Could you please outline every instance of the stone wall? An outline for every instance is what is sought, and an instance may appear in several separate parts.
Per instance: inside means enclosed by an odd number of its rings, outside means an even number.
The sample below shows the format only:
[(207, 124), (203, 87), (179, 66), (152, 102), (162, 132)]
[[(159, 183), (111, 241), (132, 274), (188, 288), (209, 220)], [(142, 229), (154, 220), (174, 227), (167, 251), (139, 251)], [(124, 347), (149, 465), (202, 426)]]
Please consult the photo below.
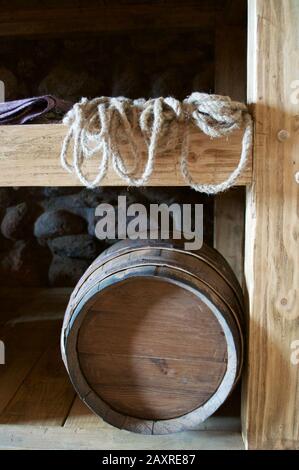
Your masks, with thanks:
[(207, 243), (212, 243), (212, 223), (213, 211), (208, 197), (199, 195), (190, 189), (180, 190), (176, 188), (145, 188), (141, 189), (129, 188), (101, 188), (93, 190), (77, 188), (61, 188), (48, 187), (44, 188), (0, 188), (1, 209), (0, 270), (0, 280), (2, 285), (45, 286), (73, 286), (95, 257), (115, 240), (100, 241), (95, 236), (95, 226), (97, 219), (95, 215), (95, 208), (102, 202), (108, 203), (116, 207), (118, 195), (125, 195), (127, 199), (127, 204), (138, 202), (144, 204), (148, 208), (150, 203), (200, 203), (204, 203), (204, 238)]
[(0, 79), (6, 83), (6, 100), (14, 99), (48, 93), (53, 93), (63, 98), (75, 101), (83, 96), (92, 97), (101, 95), (114, 96), (122, 95), (133, 98), (172, 95), (180, 99), (195, 90), (210, 92), (214, 89), (214, 35), (206, 32), (190, 32), (156, 31), (152, 32), (125, 34), (105, 34), (53, 39), (0, 39)]
[[(100, 95), (123, 95), (133, 98), (172, 95), (181, 99), (194, 90), (212, 92), (214, 85), (214, 35), (198, 32), (186, 32), (161, 31), (153, 33), (114, 34), (46, 39), (0, 39), (0, 79), (5, 82), (7, 100), (50, 93), (75, 102), (82, 96), (92, 97)], [(94, 209), (101, 201), (116, 204), (118, 194), (126, 194), (130, 202), (142, 202), (146, 204), (153, 202), (204, 202), (204, 234), (207, 242), (212, 243), (213, 222), (213, 199), (201, 196), (188, 189), (169, 188), (125, 189), (114, 188), (91, 190), (76, 188), (0, 188), (0, 201), (1, 232), (0, 237), (0, 280), (3, 285), (50, 286), (73, 286), (94, 258), (105, 248), (106, 244), (97, 240), (94, 235)]]

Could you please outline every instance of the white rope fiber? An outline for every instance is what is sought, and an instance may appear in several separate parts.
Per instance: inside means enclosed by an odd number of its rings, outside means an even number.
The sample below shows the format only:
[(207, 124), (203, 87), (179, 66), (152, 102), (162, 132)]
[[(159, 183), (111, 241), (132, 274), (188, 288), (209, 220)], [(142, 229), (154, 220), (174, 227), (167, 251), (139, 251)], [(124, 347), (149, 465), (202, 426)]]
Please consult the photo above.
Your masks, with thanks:
[[(165, 135), (167, 148), (174, 148), (176, 140), (174, 136), (178, 134), (179, 125), (183, 124), (184, 130), (181, 151), (181, 172), (186, 183), (197, 191), (213, 194), (223, 191), (232, 186), (239, 177), (245, 167), (251, 151), (252, 141), (252, 120), (245, 104), (233, 101), (228, 97), (195, 92), (181, 102), (171, 97), (146, 100), (142, 99), (132, 100), (122, 97), (113, 98), (103, 97), (88, 100), (84, 98), (71, 109), (66, 115), (63, 122), (69, 129), (62, 146), (61, 157), (61, 163), (64, 168), (71, 173), (75, 173), (83, 185), (90, 188), (98, 187), (107, 172), (110, 161), (115, 171), (128, 185), (137, 186), (144, 186), (150, 178), (154, 169), (156, 155), (161, 144), (161, 137)], [(199, 184), (194, 181), (190, 173), (188, 165), (188, 159), (190, 136), (190, 127), (193, 125), (212, 138), (228, 136), (237, 129), (244, 129), (240, 159), (238, 165), (224, 182), (217, 184)], [(84, 162), (96, 156), (100, 159), (97, 174), (93, 180), (89, 180), (83, 171)], [(119, 149), (118, 141), (120, 134), (125, 139), (130, 149), (133, 159), (133, 166), (130, 158), (130, 169), (128, 169)], [(147, 149), (147, 159), (145, 165), (140, 175), (140, 168), (141, 158), (136, 141), (137, 132), (143, 136)], [(67, 162), (67, 154), (73, 140), (72, 163)]]

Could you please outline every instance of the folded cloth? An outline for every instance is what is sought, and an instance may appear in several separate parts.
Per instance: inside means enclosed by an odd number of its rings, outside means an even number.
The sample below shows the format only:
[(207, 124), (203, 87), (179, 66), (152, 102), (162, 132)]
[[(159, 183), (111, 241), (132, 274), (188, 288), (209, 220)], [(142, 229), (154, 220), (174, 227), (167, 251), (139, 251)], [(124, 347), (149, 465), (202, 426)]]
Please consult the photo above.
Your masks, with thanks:
[(41, 119), (49, 117), (49, 121), (56, 117), (56, 120), (60, 120), (63, 116), (73, 105), (73, 103), (62, 100), (51, 95), (47, 95), (43, 96), (35, 97), (30, 98), (0, 103), (0, 125), (9, 124), (25, 124), (34, 121), (40, 121)]

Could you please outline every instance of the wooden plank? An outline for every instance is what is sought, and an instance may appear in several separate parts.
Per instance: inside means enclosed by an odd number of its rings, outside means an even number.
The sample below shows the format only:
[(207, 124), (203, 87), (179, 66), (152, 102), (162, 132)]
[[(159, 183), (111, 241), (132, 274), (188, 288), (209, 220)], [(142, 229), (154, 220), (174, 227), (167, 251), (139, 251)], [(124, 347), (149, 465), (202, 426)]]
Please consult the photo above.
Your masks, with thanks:
[[(230, 397), (227, 401), (216, 413), (216, 414), (209, 418), (204, 423), (199, 423), (196, 430), (207, 431), (236, 432), (240, 432), (241, 429), (239, 407), (239, 398), (235, 395), (234, 400)], [(89, 429), (93, 428), (110, 430), (114, 428), (98, 416), (96, 416), (77, 396), (64, 425), (66, 427), (77, 429)]]
[(21, 449), (82, 450), (94, 449), (95, 450), (134, 450), (139, 449), (143, 450), (160, 449), (166, 450), (175, 449), (190, 450), (194, 449), (201, 450), (240, 450), (244, 448), (240, 433), (225, 431), (190, 431), (170, 435), (158, 436), (147, 436), (114, 429), (111, 426), (110, 430), (70, 429), (63, 427), (15, 426), (0, 426), (0, 449)]
[[(115, 410), (130, 417), (159, 420), (174, 418), (184, 415), (198, 407), (203, 406), (216, 392), (226, 372), (228, 359), (227, 346), (222, 329), (210, 310), (193, 294), (173, 284), (140, 278), (110, 288), (103, 296), (99, 296), (81, 327), (77, 344), (78, 358), (81, 370), (92, 390)], [(178, 347), (177, 336), (180, 331), (180, 344)], [(70, 361), (68, 367), (73, 368)]]
[(0, 417), (1, 424), (30, 424), (41, 425), (47, 423), (47, 426), (62, 425), (67, 417), (69, 410), (74, 399), (75, 393), (69, 381), (61, 359), (58, 343), (59, 343), (60, 324), (59, 324), (54, 337), (52, 336), (51, 346), (45, 351), (23, 382), (15, 395), (5, 408)]
[[(28, 375), (12, 400), (1, 415), (0, 420), (2, 424), (11, 424), (42, 425), (53, 426), (62, 425), (66, 418), (74, 398), (75, 394), (70, 384), (62, 365), (58, 360), (59, 351), (56, 347), (53, 354), (51, 354), (52, 346), (42, 357), (31, 373)], [(42, 373), (42, 369), (47, 367), (52, 369)]]
[[(122, 413), (126, 412), (130, 416), (141, 416), (150, 419), (153, 415), (159, 419), (180, 416), (206, 402), (215, 390), (211, 387), (210, 383), (214, 378), (215, 373), (213, 369), (213, 376), (208, 372), (214, 364), (207, 362), (201, 364), (200, 361), (194, 361), (187, 364), (179, 360), (166, 360), (154, 358), (142, 358), (117, 356), (80, 355), (80, 364), (89, 380), (91, 388), (115, 409), (119, 409)], [(173, 378), (170, 374), (178, 375), (177, 379)], [(128, 368), (127, 378), (124, 372)], [(147, 376), (148, 380), (141, 381)], [(100, 364), (100, 372), (98, 364)], [(208, 382), (206, 386), (205, 380)]]
[(94, 428), (99, 429), (109, 429), (113, 428), (110, 424), (106, 423), (103, 419), (93, 413), (83, 402), (77, 395), (64, 424), (65, 428), (90, 429)]
[(216, 93), (229, 96), (233, 99), (242, 102), (246, 101), (246, 34), (245, 27), (241, 27), (227, 26), (225, 21), (222, 17), (218, 25), (215, 35), (215, 87)]
[(59, 336), (60, 326), (60, 322), (55, 321), (56, 315), (60, 313), (60, 320), (67, 302), (67, 295), (70, 289), (28, 289), (2, 288), (0, 292), (1, 316), (0, 340), (4, 341), (6, 356), (6, 364), (0, 367), (0, 423), (1, 421), (1, 414), (15, 395), (17, 391), (45, 351)]
[(44, 34), (57, 35), (66, 33), (101, 32), (140, 30), (142, 31), (148, 29), (152, 30), (174, 28), (192, 28), (211, 29), (214, 24), (214, 9), (201, 8), (201, 4), (192, 3), (167, 5), (162, 3), (151, 4), (144, 2), (137, 4), (111, 4), (107, 3), (86, 5), (86, 2), (78, 5), (70, 4), (65, 6), (43, 7), (36, 5), (24, 7), (24, 3), (17, 8), (12, 6), (1, 8), (0, 17), (0, 36), (28, 36)]
[(8, 287), (2, 287), (0, 290), (0, 303), (1, 307), (0, 326), (8, 322), (12, 326), (23, 323), (24, 324), (35, 322), (44, 322), (63, 319), (64, 314), (72, 288), (40, 288)]
[(239, 281), (242, 285), (244, 277), (244, 239), (245, 217), (245, 196), (243, 188), (234, 188), (224, 193), (217, 195), (215, 198), (214, 215), (214, 246), (225, 258), (231, 266)]
[[(246, 35), (243, 27), (225, 26), (229, 22), (229, 18), (225, 18), (225, 20), (221, 17), (218, 22), (218, 27), (216, 31), (215, 66), (215, 85), (216, 93), (230, 96), (233, 99), (240, 101), (245, 101), (246, 97), (246, 46), (245, 41)], [(239, 281), (242, 283), (244, 275), (244, 232), (245, 218), (244, 214), (245, 204), (245, 194), (242, 188), (234, 188), (234, 189), (215, 196), (214, 217), (214, 246), (227, 260), (233, 269)], [(226, 15), (234, 16), (231, 13), (234, 9), (236, 3), (243, 4), (234, 0), (229, 2), (231, 7), (226, 11)]]
[[(66, 127), (60, 124), (45, 125), (0, 126), (0, 139), (1, 143), (0, 156), (0, 186), (72, 186), (81, 184), (77, 178), (64, 170), (60, 163), (60, 154), (62, 142), (66, 132)], [(218, 183), (226, 179), (236, 166), (240, 157), (242, 132), (236, 132), (228, 138), (212, 139), (202, 133), (194, 130), (191, 136), (189, 159), (191, 173), (197, 181), (204, 183)], [(149, 186), (182, 186), (186, 185), (181, 175), (180, 166), (180, 145), (174, 150), (166, 150), (157, 156), (154, 172), (149, 182)], [(102, 184), (106, 186), (113, 185), (123, 185), (126, 183), (116, 175), (111, 169)], [(236, 183), (240, 185), (248, 184), (251, 180), (251, 162), (249, 162), (247, 168)], [(89, 168), (91, 175), (95, 173), (99, 162), (98, 158), (91, 160)], [(125, 158), (130, 158), (130, 151), (126, 145), (120, 144), (121, 150)]]
[[(249, 301), (249, 360), (243, 407), (243, 432), (247, 447), (253, 449), (299, 449), (299, 366), (291, 361), (292, 342), (299, 339), (299, 310), (298, 305), (299, 265), (298, 235), (299, 231), (299, 216), (298, 212), (299, 186), (295, 181), (294, 175), (299, 169), (299, 135), (296, 129), (299, 108), (298, 91), (294, 90), (294, 80), (298, 79), (299, 59), (298, 25), (299, 19), (299, 4), (297, 0), (250, 0), (249, 5), (248, 79), (248, 100), (252, 103), (255, 117), (255, 138), (253, 183), (248, 192), (246, 226), (245, 270)], [(286, 140), (278, 140), (278, 134), (282, 129), (288, 132)]]
[[(57, 327), (54, 322), (47, 322), (33, 327), (32, 323), (5, 326), (0, 329), (0, 339), (5, 343), (6, 360), (6, 364), (0, 366), (0, 423), (2, 418), (1, 414), (15, 395), (17, 391), (45, 350), (50, 345), (55, 333), (57, 334)], [(30, 338), (30, 344), (28, 344), (28, 338)]]
[[(234, 406), (225, 409), (199, 426), (200, 432), (187, 432), (166, 436), (143, 436), (116, 429), (97, 417), (77, 398), (68, 402), (68, 408), (61, 404), (61, 393), (57, 395), (57, 390), (64, 386), (61, 373), (66, 377), (66, 372), (62, 372), (57, 339), (60, 327), (59, 322), (46, 320), (54, 312), (54, 302), (56, 297), (59, 312), (63, 297), (67, 300), (67, 289), (28, 289), (27, 298), (31, 306), (31, 322), (18, 322), (16, 317), (7, 327), (2, 327), (0, 335), (8, 346), (9, 358), (7, 369), (0, 378), (0, 410), (6, 409), (4, 414), (0, 417), (0, 449), (9, 449), (143, 449), (178, 449), (211, 448), (236, 449), (243, 448), (240, 433), (240, 422)], [(49, 305), (49, 314), (46, 313), (45, 303), (47, 298), (53, 300)], [(13, 289), (6, 289), (6, 297), (13, 299)], [(21, 297), (17, 289), (15, 293), (17, 302), (21, 307)], [(30, 354), (36, 354), (29, 365), (27, 360)], [(51, 346), (52, 352), (42, 353)], [(47, 393), (45, 393), (45, 384), (49, 384)], [(20, 320), (25, 319), (20, 310)], [(25, 368), (21, 365), (27, 363), (29, 367)], [(2, 299), (5, 291), (1, 291)], [(0, 366), (0, 372), (5, 370)], [(19, 358), (16, 362), (13, 357)]]

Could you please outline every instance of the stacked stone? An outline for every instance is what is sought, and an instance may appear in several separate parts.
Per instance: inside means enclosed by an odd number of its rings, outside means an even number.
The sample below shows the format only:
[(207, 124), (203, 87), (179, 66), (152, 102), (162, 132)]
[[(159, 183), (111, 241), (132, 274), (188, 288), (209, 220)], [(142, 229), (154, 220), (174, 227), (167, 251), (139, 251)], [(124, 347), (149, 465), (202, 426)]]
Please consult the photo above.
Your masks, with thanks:
[(34, 222), (41, 212), (41, 208), (32, 201), (28, 200), (24, 200), (24, 195), (20, 201), (18, 191), (11, 188), (0, 188), (0, 195), (1, 232), (0, 247), (0, 279), (2, 285), (15, 286), (21, 285), (28, 286), (41, 286), (47, 284), (47, 271), (50, 260), (50, 253), (47, 247), (43, 247), (39, 244), (34, 235)]
[(126, 196), (126, 202), (127, 206), (133, 203), (142, 203), (148, 210), (150, 203), (160, 204), (162, 201), (169, 205), (175, 202), (180, 203), (205, 203), (205, 225), (204, 234), (207, 242), (212, 242), (212, 205), (207, 203), (209, 199), (187, 189), (178, 192), (177, 188), (145, 188), (141, 189), (133, 188), (100, 188), (92, 190), (79, 188), (0, 188), (0, 212), (1, 222), (0, 245), (0, 278), (2, 285), (47, 286), (74, 286), (80, 277), (94, 259), (107, 247), (116, 240), (98, 240), (95, 235), (95, 226), (97, 219), (95, 215), (95, 208), (102, 203), (108, 203), (115, 207), (116, 223), (117, 228), (117, 211), (118, 195)]
[(15, 99), (49, 93), (71, 101), (77, 101), (83, 96), (90, 98), (101, 95), (114, 96), (124, 95), (131, 98), (144, 97), (153, 97), (171, 95), (181, 99), (195, 91), (212, 92), (214, 87), (214, 35), (199, 31), (179, 32), (159, 31), (158, 35), (147, 32), (116, 33), (112, 35), (100, 34), (96, 36), (77, 39), (15, 39), (1, 43), (1, 56), (0, 79), (6, 83), (6, 100)]
[(92, 208), (87, 206), (83, 198), (84, 191), (73, 188), (44, 188), (40, 190), (26, 189), (9, 189), (3, 188), (0, 190), (2, 219), (1, 226), (1, 252), (0, 275), (3, 283), (11, 285), (23, 285), (38, 286), (42, 285), (65, 286), (73, 286), (92, 260), (101, 252), (104, 246), (88, 233), (88, 221), (91, 217)]

